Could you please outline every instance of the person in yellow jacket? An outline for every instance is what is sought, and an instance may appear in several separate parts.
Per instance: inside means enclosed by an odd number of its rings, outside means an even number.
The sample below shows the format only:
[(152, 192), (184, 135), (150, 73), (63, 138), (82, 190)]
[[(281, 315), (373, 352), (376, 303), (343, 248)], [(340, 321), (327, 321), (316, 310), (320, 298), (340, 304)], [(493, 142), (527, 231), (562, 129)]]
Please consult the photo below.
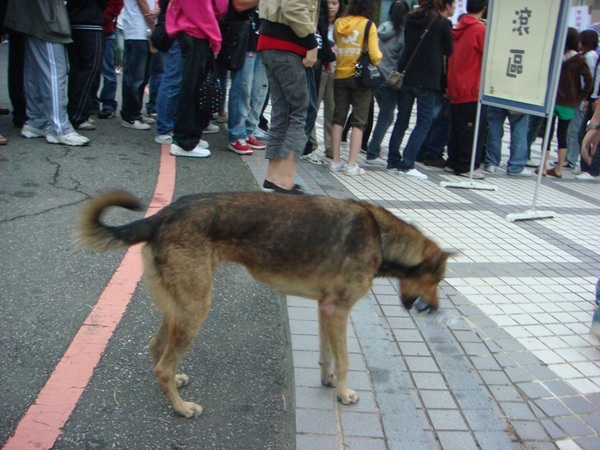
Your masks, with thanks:
[[(372, 65), (378, 65), (383, 57), (378, 45), (377, 27), (374, 21), (376, 6), (375, 0), (349, 0), (346, 14), (335, 21), (334, 28), (334, 38), (337, 48), (337, 59), (334, 84), (334, 95), (335, 107), (333, 117), (332, 135), (333, 161), (330, 166), (330, 170), (334, 172), (342, 171), (346, 174), (352, 176), (365, 174), (364, 169), (360, 168), (356, 162), (357, 156), (361, 146), (363, 131), (367, 122), (369, 107), (373, 97), (373, 89), (359, 87), (356, 80), (355, 71), (355, 66), (361, 54), (365, 40)], [(347, 165), (342, 161), (340, 155), (341, 135), (351, 105), (353, 112), (351, 123), (352, 130), (350, 142), (350, 151)], [(371, 24), (368, 36), (364, 35), (369, 20)]]

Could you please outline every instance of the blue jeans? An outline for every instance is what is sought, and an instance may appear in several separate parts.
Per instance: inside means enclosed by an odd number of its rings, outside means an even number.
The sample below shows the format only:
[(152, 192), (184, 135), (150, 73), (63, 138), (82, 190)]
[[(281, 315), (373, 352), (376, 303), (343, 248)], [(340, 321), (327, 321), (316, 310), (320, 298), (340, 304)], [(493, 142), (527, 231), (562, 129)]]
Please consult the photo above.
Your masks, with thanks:
[(261, 53), (269, 82), (271, 105), (271, 122), (265, 155), (266, 159), (286, 159), (290, 151), (294, 151), (298, 156), (302, 154), (308, 140), (306, 129), (307, 114), (309, 106), (309, 98), (307, 77), (308, 73), (302, 62), (302, 57), (291, 52), (275, 50), (263, 50)]
[(247, 52), (245, 62), (242, 68), (236, 71), (231, 71), (231, 85), (229, 90), (228, 109), (228, 138), (230, 142), (245, 138), (253, 133), (259, 122), (259, 117), (266, 97), (268, 82), (265, 68), (260, 53), (256, 52)]
[[(402, 170), (408, 170), (414, 168), (416, 156), (430, 129), (433, 121), (433, 116), (436, 100), (436, 92), (432, 90), (424, 88), (411, 86), (403, 86), (398, 96), (398, 115), (390, 139), (387, 167)], [(416, 99), (417, 103), (417, 119), (416, 124), (404, 149), (402, 157), (399, 151), (405, 132), (408, 127), (413, 105)]]
[(101, 109), (107, 109), (113, 112), (116, 111), (118, 104), (116, 100), (117, 85), (118, 81), (114, 63), (114, 49), (116, 37), (114, 33), (108, 34), (104, 33), (104, 51), (101, 72), (103, 83), (98, 100)]
[(379, 113), (371, 137), (371, 139), (368, 145), (367, 157), (368, 161), (379, 157), (381, 150), (381, 145), (386, 133), (394, 118), (394, 114), (398, 100), (398, 91), (390, 88), (384, 83), (375, 91), (375, 98), (377, 101), (379, 108)]
[(450, 118), (449, 101), (440, 93), (436, 91), (436, 100), (433, 115), (433, 121), (429, 132), (417, 154), (418, 161), (430, 162), (438, 160), (443, 158), (445, 148), (448, 143), (449, 139), (451, 122)]
[(156, 101), (160, 86), (164, 68), (165, 53), (160, 51), (153, 54), (151, 58), (151, 63), (149, 83), (149, 96), (148, 101), (145, 106), (148, 114), (156, 112)]
[(175, 40), (164, 58), (164, 71), (162, 75), (156, 101), (157, 122), (156, 135), (165, 135), (173, 132), (182, 77), (181, 68), (182, 60), (179, 42)]
[(141, 120), (141, 112), (143, 104), (144, 91), (149, 79), (149, 73), (151, 58), (147, 40), (125, 40), (125, 50), (123, 70), (122, 91), (122, 104), (121, 115), (124, 120), (128, 121)]
[(528, 156), (528, 149), (527, 140), (529, 115), (509, 112), (509, 110), (492, 106), (488, 106), (486, 114), (488, 125), (488, 131), (486, 145), (486, 153), (484, 165), (490, 165), (499, 166), (501, 159), (501, 154), (502, 138), (504, 130), (504, 121), (508, 116), (511, 134), (509, 154), (509, 159), (507, 163), (507, 173), (519, 173), (524, 169)]

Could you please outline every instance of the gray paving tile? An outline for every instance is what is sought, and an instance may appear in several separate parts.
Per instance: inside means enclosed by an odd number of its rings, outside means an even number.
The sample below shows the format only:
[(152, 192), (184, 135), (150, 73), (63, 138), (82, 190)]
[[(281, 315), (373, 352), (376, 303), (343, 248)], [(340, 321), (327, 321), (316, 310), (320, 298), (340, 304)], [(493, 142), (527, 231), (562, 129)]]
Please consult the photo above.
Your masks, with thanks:
[(362, 413), (358, 413), (342, 411), (340, 414), (342, 430), (345, 436), (377, 437), (383, 438), (384, 436), (379, 416), (376, 414)]
[(537, 382), (526, 382), (522, 383), (517, 383), (516, 386), (527, 398), (532, 399), (539, 399), (549, 397), (551, 394), (541, 383)]
[(534, 380), (533, 376), (526, 370), (520, 367), (516, 367), (514, 368), (509, 368), (505, 369), (506, 374), (510, 379), (514, 383), (529, 382)]
[(589, 438), (575, 439), (576, 444), (580, 446), (583, 450), (598, 450), (600, 447), (600, 437), (591, 437)]
[(339, 450), (339, 445), (338, 441), (337, 436), (333, 435), (325, 435), (303, 434), (297, 434), (296, 439), (296, 450), (312, 450), (316, 449), (323, 450)]
[(457, 402), (462, 410), (474, 410), (489, 409), (491, 404), (491, 396), (487, 394), (487, 392), (483, 390), (476, 391), (455, 391), (453, 392)]
[(482, 378), (487, 386), (499, 385), (504, 386), (512, 385), (511, 382), (505, 372), (501, 370), (496, 370), (492, 371), (486, 370), (480, 370), (479, 374)]
[(559, 397), (568, 396), (579, 395), (579, 393), (575, 390), (567, 383), (561, 380), (554, 381), (547, 381), (543, 383), (554, 395)]
[(556, 440), (563, 439), (567, 437), (566, 433), (551, 419), (541, 419), (540, 422), (545, 429), (549, 435), (551, 439)]
[(413, 373), (414, 379), (415, 384), (419, 390), (429, 389), (438, 390), (443, 390), (447, 389), (447, 387), (444, 379), (440, 373), (418, 372), (420, 373)]
[(459, 410), (439, 410), (431, 409), (426, 411), (430, 418), (432, 425), (435, 430), (467, 431), (469, 429)]
[(436, 363), (435, 359), (431, 357), (413, 356), (407, 356), (405, 359), (407, 365), (410, 371), (415, 372), (439, 372), (439, 368)]
[(543, 441), (548, 439), (548, 435), (544, 429), (539, 422), (535, 421), (512, 421), (511, 425), (515, 431), (520, 440), (527, 441)]
[(594, 434), (594, 430), (588, 426), (585, 422), (578, 417), (574, 416), (568, 417), (558, 417), (554, 419), (555, 423), (564, 430), (567, 435), (573, 437), (582, 437), (589, 436)]
[(457, 409), (457, 405), (449, 391), (435, 391), (421, 390), (420, 394), (423, 404), (426, 409)]
[(295, 391), (296, 403), (296, 407), (301, 408), (321, 409), (334, 410), (335, 408), (335, 403), (336, 399), (334, 390), (321, 387), (307, 387), (297, 386)]
[(507, 425), (500, 416), (499, 412), (494, 409), (490, 408), (489, 409), (471, 410), (464, 410), (462, 411), (467, 421), (469, 428), (474, 431), (500, 431), (505, 429)]
[[(344, 442), (344, 448), (349, 450), (353, 449), (368, 450), (387, 450), (386, 440), (382, 438), (367, 438), (355, 437), (349, 436), (351, 437), (345, 437)], [(320, 447), (315, 447), (306, 450), (320, 450)]]
[(437, 434), (440, 444), (443, 450), (476, 450), (478, 447), (472, 434), (466, 431), (439, 431)]
[(296, 413), (296, 421), (297, 433), (304, 434), (314, 434), (337, 435), (336, 420), (334, 411), (297, 408)]
[(477, 431), (473, 433), (481, 449), (510, 449), (519, 450), (523, 448), (520, 445), (513, 441), (512, 441), (507, 432), (501, 431)]
[(598, 433), (600, 433), (600, 414), (596, 413), (597, 414), (582, 415), (581, 418), (591, 427)]
[(536, 420), (535, 416), (529, 407), (527, 403), (520, 401), (522, 402), (500, 402), (500, 406), (504, 412), (505, 415), (511, 420)]
[(535, 400), (534, 403), (546, 414), (550, 417), (566, 416), (572, 414), (570, 410), (558, 399), (554, 398), (543, 399)]

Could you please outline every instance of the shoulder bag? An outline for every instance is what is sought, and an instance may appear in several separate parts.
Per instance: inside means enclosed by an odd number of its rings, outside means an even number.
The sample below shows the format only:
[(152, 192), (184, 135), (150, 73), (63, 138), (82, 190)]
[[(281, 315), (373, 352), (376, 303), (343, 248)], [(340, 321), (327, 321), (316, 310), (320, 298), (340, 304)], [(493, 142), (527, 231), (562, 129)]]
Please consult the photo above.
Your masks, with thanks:
[(361, 55), (358, 60), (355, 66), (355, 74), (359, 87), (368, 88), (376, 88), (384, 81), (381, 73), (378, 68), (371, 63), (368, 51), (368, 38), (371, 25), (371, 21), (368, 21), (366, 25)]
[(207, 64), (205, 77), (200, 84), (198, 94), (198, 108), (200, 112), (207, 115), (211, 115), (218, 112), (219, 108), (224, 100), (224, 93), (221, 87), (220, 81), (216, 72), (216, 60), (211, 54), (207, 59)]

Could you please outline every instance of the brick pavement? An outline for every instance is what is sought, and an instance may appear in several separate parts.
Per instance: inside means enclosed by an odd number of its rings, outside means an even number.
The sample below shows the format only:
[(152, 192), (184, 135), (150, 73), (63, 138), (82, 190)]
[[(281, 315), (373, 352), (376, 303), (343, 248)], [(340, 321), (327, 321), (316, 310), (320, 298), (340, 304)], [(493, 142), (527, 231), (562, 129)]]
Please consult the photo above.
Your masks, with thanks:
[[(483, 182), (497, 187), (496, 191), (444, 188), (439, 183), (466, 181), (444, 171), (418, 166), (430, 179), (426, 181), (413, 181), (367, 166), (367, 175), (354, 178), (331, 173), (323, 166), (300, 162), (297, 179), (311, 193), (364, 200), (384, 206), (399, 217), (415, 224), (444, 248), (458, 250), (441, 285), (441, 311), (435, 316), (419, 316), (400, 307), (395, 280), (377, 279), (371, 291), (353, 310), (349, 332), (350, 366), (349, 384), (362, 395), (359, 403), (350, 407), (337, 404), (333, 390), (320, 386), (318, 363), (318, 327), (315, 303), (298, 298), (287, 297), (295, 369), (297, 449), (481, 449), (518, 448), (545, 449), (600, 449), (600, 341), (589, 334), (596, 278), (600, 275), (600, 242), (597, 229), (600, 224), (600, 183), (576, 181), (568, 170), (562, 180), (543, 179), (535, 210), (551, 210), (557, 215), (550, 219), (513, 222), (506, 220), (507, 214), (531, 209), (536, 179), (509, 179), (502, 168)], [(264, 179), (265, 161), (260, 151), (246, 160), (260, 185)], [(322, 126), (318, 126), (320, 144)]]

